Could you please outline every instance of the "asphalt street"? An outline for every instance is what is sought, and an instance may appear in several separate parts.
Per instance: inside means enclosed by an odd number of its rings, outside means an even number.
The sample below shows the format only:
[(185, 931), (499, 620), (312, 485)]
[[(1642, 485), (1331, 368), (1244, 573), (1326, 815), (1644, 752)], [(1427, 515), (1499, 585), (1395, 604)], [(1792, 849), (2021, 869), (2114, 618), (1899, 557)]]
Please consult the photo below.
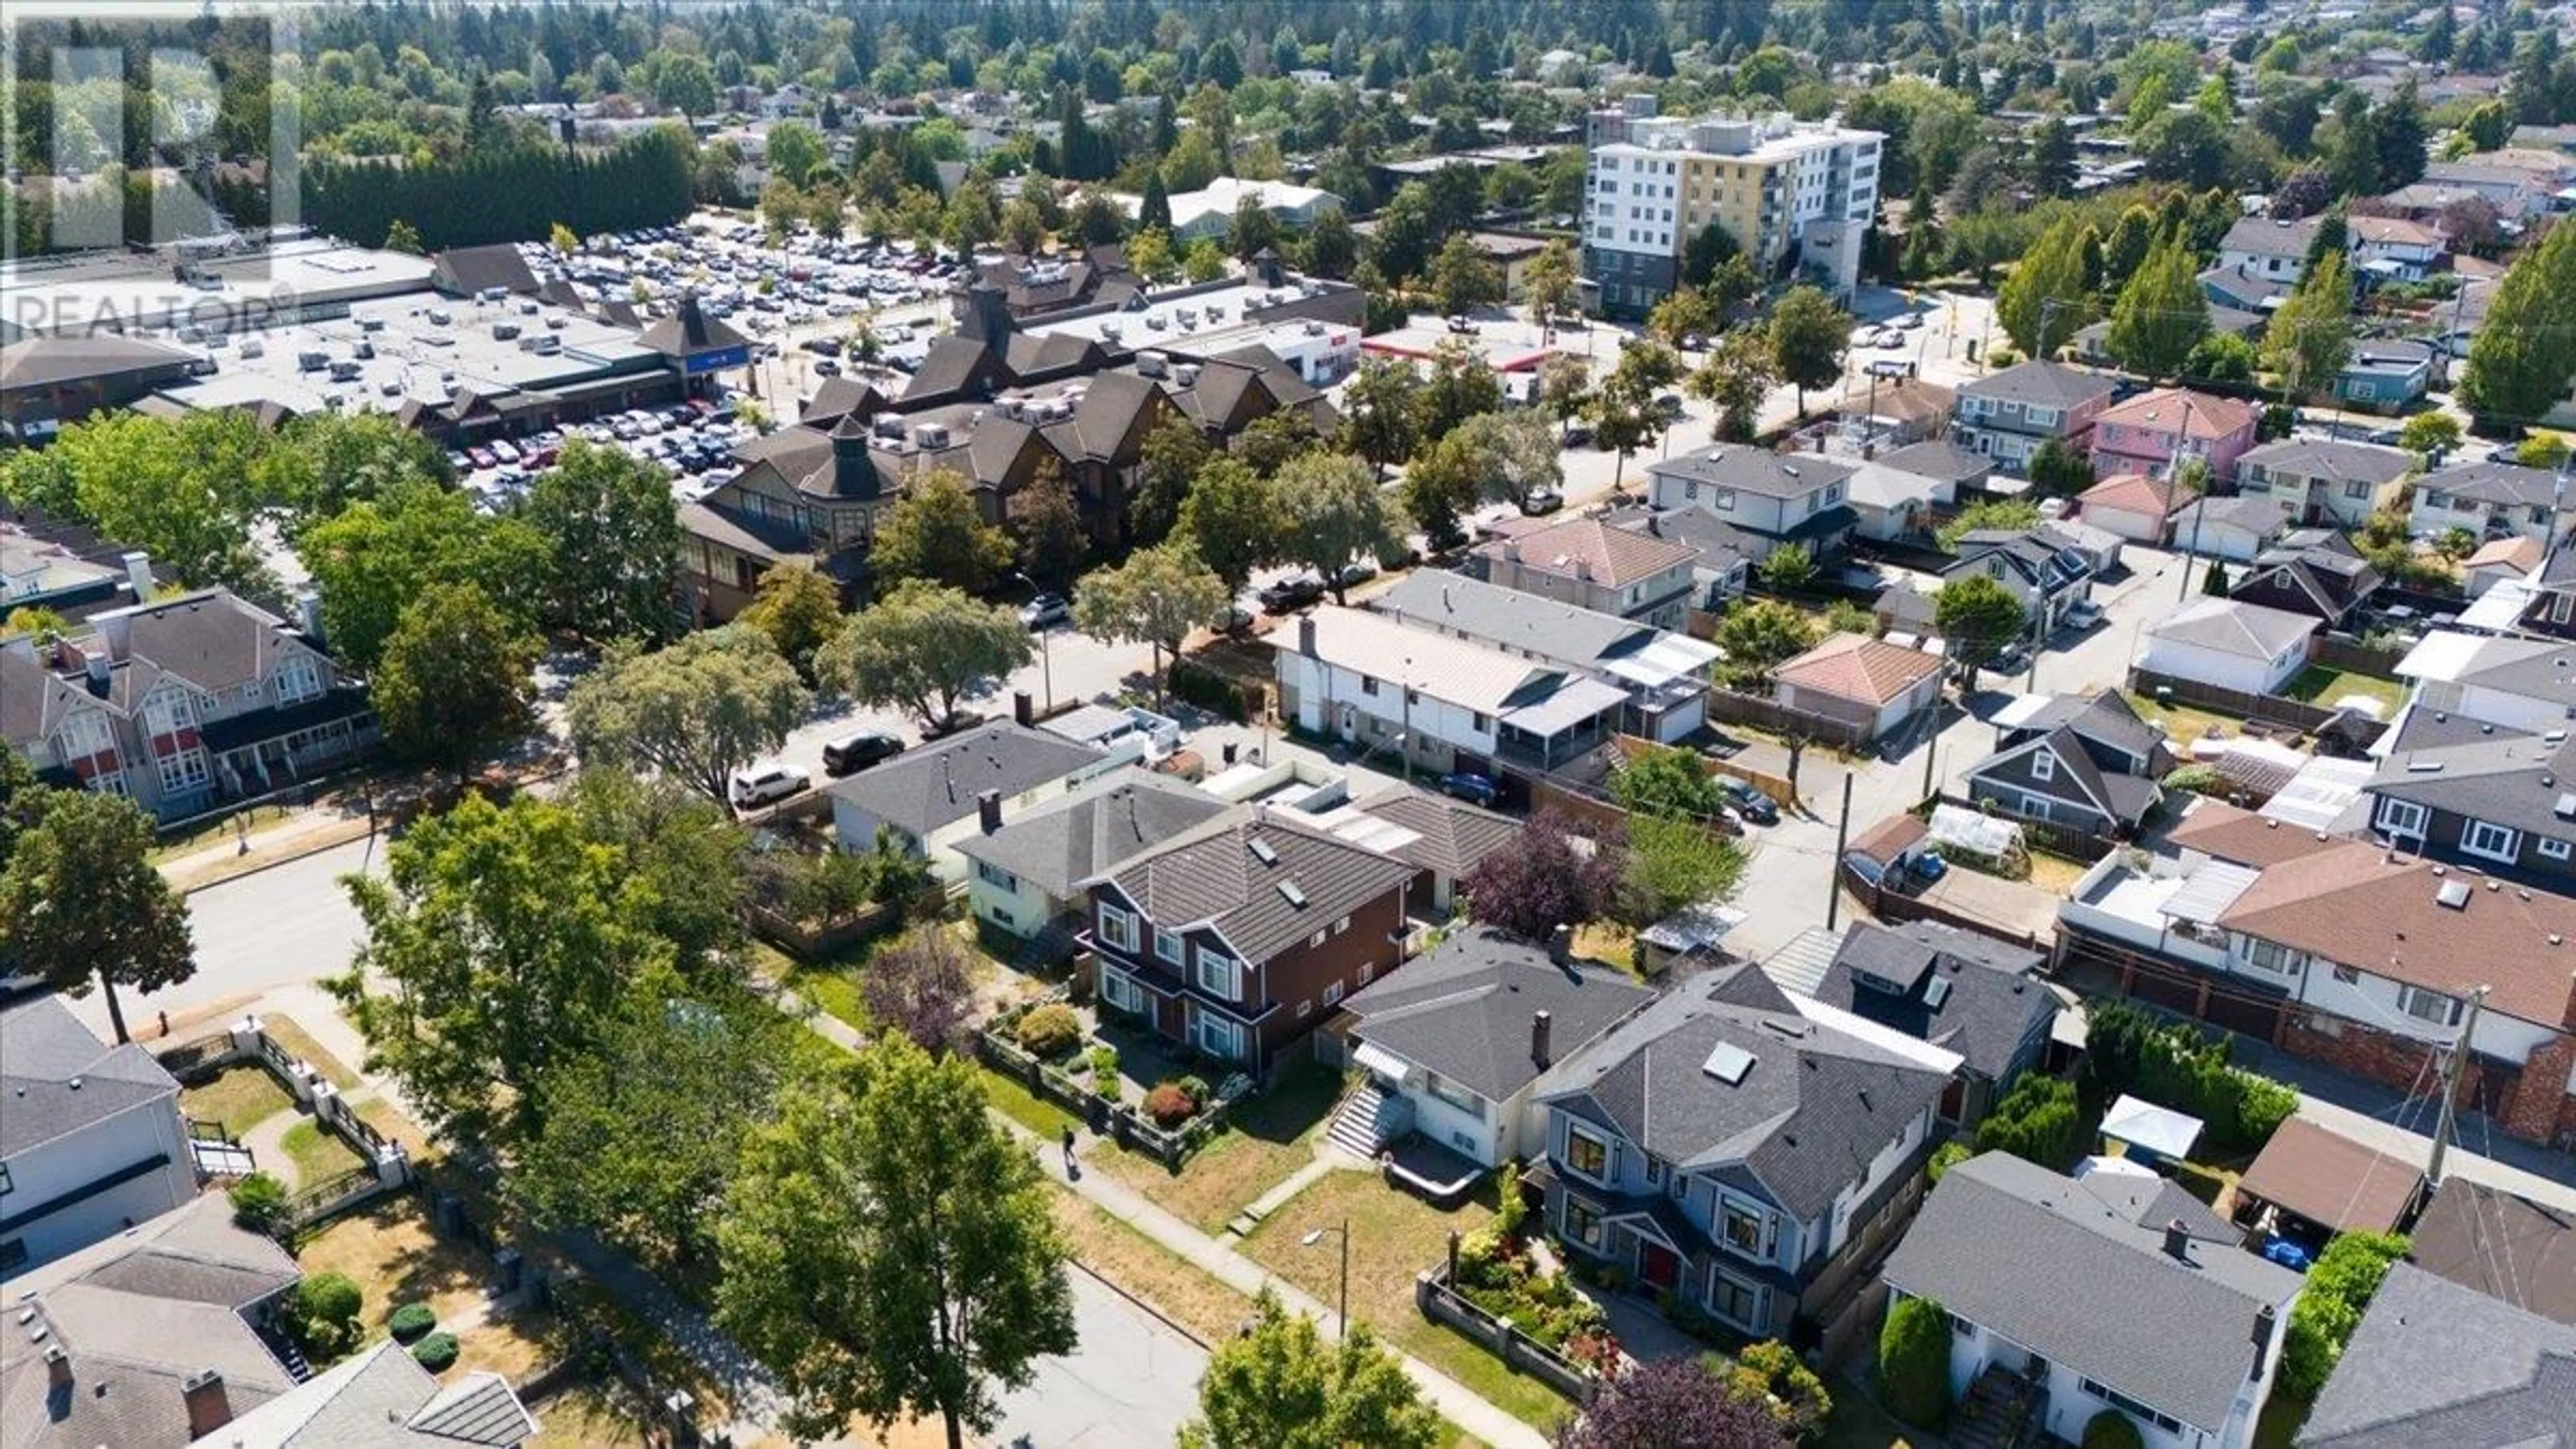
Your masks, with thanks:
[(1070, 1275), (1080, 1346), (1072, 1355), (1041, 1361), (1029, 1385), (1003, 1396), (1003, 1424), (987, 1442), (1012, 1449), (1135, 1449), (1172, 1444), (1182, 1424), (1197, 1412), (1197, 1385), (1208, 1358), (1206, 1350), (1085, 1270)]

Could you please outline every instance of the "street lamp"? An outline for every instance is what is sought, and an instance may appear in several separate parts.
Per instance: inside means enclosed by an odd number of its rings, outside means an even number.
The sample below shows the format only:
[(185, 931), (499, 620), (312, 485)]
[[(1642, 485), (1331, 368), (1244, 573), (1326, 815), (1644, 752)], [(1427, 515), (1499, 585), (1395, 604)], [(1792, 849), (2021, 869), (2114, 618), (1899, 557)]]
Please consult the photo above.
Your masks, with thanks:
[(1340, 1241), (1340, 1261), (1339, 1306), (1337, 1316), (1337, 1340), (1346, 1339), (1348, 1327), (1348, 1299), (1350, 1234), (1348, 1218), (1338, 1226), (1322, 1226), (1308, 1232), (1300, 1240), (1301, 1247), (1310, 1248), (1316, 1246), (1328, 1234), (1338, 1235)]

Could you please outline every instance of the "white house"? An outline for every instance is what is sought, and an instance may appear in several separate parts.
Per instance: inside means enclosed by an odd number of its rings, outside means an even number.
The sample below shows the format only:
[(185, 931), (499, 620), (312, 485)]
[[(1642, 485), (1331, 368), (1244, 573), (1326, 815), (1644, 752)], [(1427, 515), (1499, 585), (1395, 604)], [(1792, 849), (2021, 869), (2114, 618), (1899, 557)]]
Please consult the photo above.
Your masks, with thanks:
[(199, 1187), (187, 1129), (178, 1108), (178, 1084), (141, 1045), (103, 1046), (57, 997), (47, 995), (0, 1014), (0, 1271), (14, 1272), (73, 1252), (192, 1200)]
[(964, 881), (969, 863), (956, 847), (968, 834), (997, 832), (1006, 822), (1088, 780), (1142, 758), (1143, 735), (1130, 735), (1115, 749), (1103, 750), (1007, 722), (996, 722), (900, 756), (829, 786), (837, 845), (844, 851), (870, 851), (884, 833), (901, 849), (928, 858), (934, 875), (953, 886)]
[(2101, 1172), (2076, 1181), (2002, 1152), (1988, 1152), (1948, 1170), (1882, 1272), (1893, 1298), (1937, 1301), (1950, 1323), (1950, 1387), (1963, 1400), (1981, 1375), (1995, 1373), (2016, 1393), (2038, 1383), (2045, 1431), (2066, 1443), (2082, 1442), (2089, 1423), (2105, 1410), (2118, 1410), (2150, 1449), (2248, 1449), (2274, 1382), (2301, 1276), (2242, 1250), (2242, 1233), (2179, 1187), (2158, 1177)]
[(2411, 682), (2410, 705), (2534, 734), (2564, 729), (2576, 706), (2576, 668), (2571, 668), (2571, 649), (2564, 641), (2475, 635), (2436, 630), (2416, 645), (2396, 667), (2396, 675)]
[(1629, 697), (1623, 690), (1557, 663), (1526, 658), (1363, 610), (1322, 606), (1299, 618), (1296, 631), (1272, 637), (1281, 713), (1302, 729), (1365, 747), (1380, 768), (1400, 767), (1493, 774), (1513, 763), (1545, 769), (1595, 746), (1615, 731)]
[(2250, 694), (2274, 693), (2304, 669), (2320, 621), (2308, 615), (2204, 596), (2190, 601), (2148, 629), (2136, 661), (2139, 670)]
[(1352, 1060), (1370, 1079), (1338, 1115), (1330, 1136), (1367, 1159), (1410, 1130), (1487, 1168), (1544, 1151), (1546, 1113), (1532, 1102), (1533, 1085), (1556, 1060), (1573, 1056), (1653, 999), (1655, 993), (1613, 968), (1571, 959), (1566, 939), (1536, 946), (1477, 924), (1448, 934), (1436, 947), (1346, 1000)]
[(2424, 223), (2400, 217), (2353, 216), (2347, 220), (2347, 232), (2356, 266), (2392, 280), (2421, 281), (2440, 264), (2446, 250), (2446, 240), (2438, 230)]
[(2294, 283), (2304, 274), (2306, 256), (2320, 229), (2319, 220), (2311, 218), (2293, 221), (2254, 216), (2237, 220), (2221, 243), (2220, 265), (2248, 276)]
[(2286, 503), (2267, 496), (2200, 497), (2187, 504), (2174, 516), (2172, 542), (2176, 550), (2199, 557), (2248, 564), (2268, 549), (2287, 532), (2297, 517)]
[(2422, 476), (2414, 482), (2414, 505), (2409, 517), (2410, 535), (2435, 538), (2454, 528), (2463, 528), (2479, 540), (2518, 533), (2547, 545), (2557, 531), (2555, 523), (2576, 500), (2565, 499), (2557, 473), (2510, 463), (2484, 461), (2459, 463)]
[(968, 862), (966, 882), (969, 911), (976, 920), (1014, 937), (1032, 939), (1052, 925), (1075, 930), (1088, 905), (1088, 892), (1080, 883), (1223, 812), (1228, 802), (1183, 781), (1131, 764), (1097, 775), (1057, 798), (1032, 805), (991, 831), (975, 830), (956, 838), (952, 848)]

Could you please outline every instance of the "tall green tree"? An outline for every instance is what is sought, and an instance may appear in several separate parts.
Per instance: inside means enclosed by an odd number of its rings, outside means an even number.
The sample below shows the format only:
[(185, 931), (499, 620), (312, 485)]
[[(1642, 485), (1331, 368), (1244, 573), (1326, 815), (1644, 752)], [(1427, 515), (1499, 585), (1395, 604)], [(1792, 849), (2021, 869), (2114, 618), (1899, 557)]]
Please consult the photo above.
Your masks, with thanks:
[(2301, 281), (2268, 323), (2262, 349), (2262, 365), (2283, 377), (2285, 389), (2294, 398), (2331, 390), (2351, 356), (2353, 333), (2351, 313), (2352, 283), (2341, 250), (2328, 252), (2308, 268)]
[(2025, 358), (2050, 359), (2090, 319), (2089, 296), (2085, 278), (2086, 226), (2072, 217), (2057, 222), (2041, 235), (2003, 283), (1994, 302), (1997, 319)]
[(1623, 477), (1626, 458), (1654, 444), (1668, 422), (1657, 400), (1661, 391), (1681, 377), (1680, 359), (1672, 350), (1650, 340), (1638, 340), (1625, 346), (1609, 376), (1591, 393), (1584, 410), (1593, 427), (1597, 446), (1614, 452), (1614, 491)]
[(645, 652), (624, 645), (572, 689), (567, 708), (570, 735), (584, 762), (656, 771), (720, 804), (728, 804), (731, 776), (784, 743), (787, 732), (802, 720), (809, 696), (792, 667), (759, 631), (734, 625), (689, 635), (661, 650)]
[(1751, 442), (1757, 432), (1761, 407), (1781, 378), (1766, 339), (1760, 332), (1740, 328), (1720, 338), (1703, 364), (1683, 381), (1684, 392), (1712, 403), (1717, 413), (1713, 434), (1716, 441)]
[(871, 550), (871, 562), (878, 575), (889, 581), (925, 580), (976, 594), (987, 592), (1011, 568), (1015, 551), (1008, 533), (984, 520), (965, 479), (951, 469), (936, 469), (914, 485), (912, 491), (882, 516)]
[(775, 565), (761, 575), (752, 602), (737, 615), (736, 623), (765, 634), (777, 652), (810, 679), (815, 651), (837, 631), (843, 614), (838, 585), (805, 562)]
[(1634, 815), (1695, 821), (1715, 819), (1724, 801), (1715, 777), (1695, 752), (1675, 746), (1652, 746), (1620, 766), (1611, 777), (1611, 794), (1620, 806)]
[(1796, 389), (1799, 417), (1805, 417), (1805, 392), (1830, 386), (1841, 380), (1852, 319), (1820, 290), (1810, 286), (1798, 286), (1785, 295), (1773, 309), (1769, 330), (1773, 357), (1782, 378)]
[(1552, 328), (1554, 319), (1574, 311), (1577, 297), (1578, 263), (1572, 248), (1561, 239), (1550, 242), (1524, 270), (1522, 287), (1523, 299), (1544, 331)]
[(1766, 684), (1778, 665), (1815, 645), (1817, 635), (1807, 616), (1793, 606), (1779, 600), (1759, 600), (1734, 607), (1720, 621), (1713, 639), (1726, 654), (1718, 667), (1726, 678), (1741, 683)]
[(1365, 1444), (1373, 1449), (1431, 1449), (1444, 1441), (1444, 1425), (1393, 1355), (1379, 1345), (1367, 1324), (1353, 1324), (1338, 1344), (1325, 1344), (1312, 1317), (1287, 1311), (1276, 1295), (1266, 1289), (1257, 1300), (1252, 1324), (1212, 1353), (1200, 1385), (1200, 1416), (1182, 1427), (1180, 1449), (1337, 1449)]
[(576, 439), (566, 442), (556, 467), (540, 475), (529, 491), (522, 515), (544, 540), (549, 556), (547, 607), (550, 624), (593, 641), (629, 639), (653, 642), (671, 637), (680, 623), (674, 586), (681, 543), (675, 500), (665, 470), (615, 449)]
[(1206, 463), (1180, 509), (1179, 527), (1168, 541), (1187, 545), (1224, 583), (1229, 597), (1241, 591), (1255, 570), (1274, 561), (1279, 552), (1282, 525), (1276, 485), (1240, 458), (1220, 454)]
[(333, 517), (356, 501), (383, 498), (401, 489), (451, 483), (444, 459), (426, 436), (383, 413), (331, 411), (291, 420), (261, 460), (260, 492), (270, 503), (287, 509), (290, 534), (318, 520)]
[(367, 1039), (369, 1053), (440, 1136), (460, 1146), (495, 1151), (506, 1161), (543, 1134), (549, 1103), (542, 1087), (554, 1067), (593, 1048), (628, 979), (667, 964), (670, 947), (637, 924), (646, 892), (616, 849), (590, 840), (570, 810), (524, 794), (505, 807), (469, 794), (454, 811), (420, 820), (391, 849), (384, 877), (353, 875), (344, 881), (367, 931), (349, 972), (327, 983)]
[(907, 708), (929, 728), (940, 728), (955, 718), (962, 699), (993, 686), (1033, 656), (1029, 633), (1011, 610), (982, 603), (959, 590), (915, 578), (846, 619), (838, 634), (817, 653), (817, 675), (829, 686), (866, 706)]
[(1175, 411), (1160, 418), (1145, 436), (1141, 448), (1137, 482), (1127, 501), (1129, 534), (1138, 544), (1147, 546), (1162, 541), (1178, 523), (1181, 508), (1200, 472), (1217, 453), (1217, 447), (1200, 428)]
[(1433, 261), (1431, 282), (1438, 308), (1446, 314), (1459, 315), (1504, 298), (1503, 272), (1475, 243), (1468, 233), (1452, 233)]
[(1043, 461), (1030, 485), (1010, 501), (1010, 522), (1022, 570), (1041, 587), (1059, 590), (1069, 584), (1079, 567), (1088, 541), (1071, 485), (1060, 465), (1051, 458)]
[(1283, 465), (1275, 481), (1283, 530), (1279, 549), (1290, 560), (1315, 570), (1332, 589), (1337, 603), (1345, 601), (1344, 567), (1362, 554), (1383, 558), (1402, 549), (1406, 522), (1402, 508), (1377, 485), (1367, 464), (1348, 454), (1317, 452), (1305, 453)]
[(688, 982), (713, 988), (734, 981), (740, 974), (733, 954), (744, 938), (742, 857), (750, 842), (725, 809), (675, 781), (612, 769), (581, 769), (556, 799), (575, 814), (586, 838), (621, 851), (625, 870), (643, 886), (636, 921), (670, 946), (674, 965)]
[(2461, 386), (2462, 402), (2483, 422), (2529, 424), (2547, 414), (2566, 390), (2569, 377), (2569, 318), (2576, 318), (2576, 227), (2560, 224), (2514, 262), (2499, 285), (2485, 321), (2472, 344)]
[(2208, 301), (2197, 280), (2195, 261), (2186, 241), (2177, 234), (2158, 239), (2118, 295), (2104, 345), (2123, 367), (2152, 379), (2177, 376), (2193, 349), (2210, 328)]
[(1935, 620), (1951, 659), (1965, 670), (1972, 670), (2025, 636), (2029, 620), (2024, 605), (1997, 580), (1980, 573), (1947, 584), (1935, 595)]
[(103, 535), (150, 554), (157, 573), (195, 587), (221, 585), (241, 592), (262, 593), (270, 580), (250, 534), (264, 503), (259, 483), (273, 442), (244, 410), (198, 409), (175, 421), (126, 412), (101, 413), (65, 427), (44, 450), (16, 452), (0, 471), (0, 493), (14, 503), (89, 522)]
[(1382, 480), (1387, 465), (1402, 462), (1414, 454), (1420, 441), (1423, 383), (1410, 359), (1375, 354), (1364, 356), (1344, 390), (1344, 444), (1371, 463)]
[(518, 517), (483, 515), (463, 492), (431, 483), (410, 483), (353, 504), (304, 533), (297, 550), (319, 595), (325, 640), (337, 659), (360, 673), (373, 671), (408, 604), (445, 585), (470, 585), (513, 622), (532, 629), (539, 617), (545, 576), (552, 566), (545, 537)]
[(534, 725), (535, 670), (543, 644), (522, 622), (494, 604), (477, 585), (469, 582), (436, 585), (405, 608), (372, 676), (372, 699), (391, 747), (408, 758), (430, 761), (459, 777), (487, 750), (525, 735)]
[(1189, 633), (1218, 621), (1234, 594), (1185, 540), (1135, 552), (1119, 567), (1097, 571), (1085, 578), (1073, 604), (1075, 623), (1083, 632), (1108, 643), (1146, 642), (1152, 647), (1158, 698), (1165, 690), (1167, 658), (1176, 660)]
[(184, 982), (197, 970), (186, 907), (148, 857), (155, 841), (152, 820), (123, 795), (83, 789), (13, 789), (11, 849), (0, 863), (0, 955), (12, 956), (17, 969), (42, 976), (48, 986), (69, 996), (86, 996), (94, 986), (103, 990), (117, 1042), (130, 1041), (118, 992), (120, 987), (147, 994)]
[(792, 1400), (785, 1427), (802, 1438), (838, 1437), (854, 1414), (881, 1426), (915, 1415), (941, 1419), (951, 1449), (963, 1449), (967, 1432), (990, 1433), (999, 1415), (993, 1386), (1024, 1386), (1041, 1358), (1070, 1352), (1077, 1344), (1065, 1243), (1034, 1160), (988, 1116), (980, 1068), (964, 1057), (933, 1058), (900, 1034), (887, 1034), (868, 1047), (840, 1078), (788, 1092), (775, 1123), (751, 1135), (736, 1170), (716, 1233), (723, 1270), (716, 1295), (716, 1321), (779, 1375)]

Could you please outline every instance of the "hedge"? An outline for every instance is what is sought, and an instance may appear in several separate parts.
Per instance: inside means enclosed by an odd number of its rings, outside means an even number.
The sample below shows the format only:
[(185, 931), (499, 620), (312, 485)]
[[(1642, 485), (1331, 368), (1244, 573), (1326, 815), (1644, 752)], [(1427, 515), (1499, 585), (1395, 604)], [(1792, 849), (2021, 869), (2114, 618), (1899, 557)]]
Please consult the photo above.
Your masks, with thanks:
[(397, 1342), (408, 1344), (428, 1333), (436, 1324), (435, 1310), (426, 1303), (414, 1302), (401, 1305), (388, 1318), (388, 1329)]
[(438, 1332), (423, 1339), (411, 1349), (412, 1355), (421, 1366), (434, 1374), (442, 1372), (454, 1364), (459, 1355), (460, 1345), (454, 1333)]
[(2062, 1079), (2031, 1072), (2024, 1075), (1978, 1126), (1975, 1136), (1976, 1151), (2003, 1151), (2054, 1171), (2067, 1171), (2082, 1145), (2082, 1114), (2074, 1085)]
[(1236, 723), (1246, 722), (1259, 710), (1258, 687), (1247, 688), (1225, 675), (1193, 659), (1176, 659), (1169, 669), (1168, 682), (1171, 694), (1182, 701), (1221, 715)]
[(2142, 1435), (2134, 1423), (2116, 1408), (2105, 1408), (2094, 1415), (2085, 1427), (2080, 1449), (2143, 1449)]
[(1043, 1060), (1055, 1059), (1070, 1051), (1081, 1040), (1082, 1032), (1079, 1020), (1070, 1008), (1060, 1003), (1047, 1003), (1028, 1012), (1017, 1025), (1015, 1034), (1020, 1048)]
[(2087, 1069), (2103, 1100), (2126, 1092), (2201, 1118), (2219, 1148), (2257, 1151), (2296, 1110), (2299, 1098), (2293, 1088), (2231, 1065), (2225, 1038), (2205, 1036), (2187, 1024), (2170, 1021), (2125, 1001), (2097, 1001), (2088, 1004)]
[(2391, 1265), (2406, 1256), (2410, 1239), (2396, 1234), (2353, 1232), (2336, 1237), (2313, 1265), (2290, 1317), (2280, 1371), (2280, 1389), (2296, 1397), (2311, 1400), (2322, 1389)]
[(1951, 1332), (1946, 1311), (1936, 1300), (1909, 1296), (1896, 1302), (1889, 1310), (1879, 1345), (1881, 1385), (1886, 1407), (1900, 1420), (1925, 1428), (1938, 1428), (1946, 1421), (1950, 1408), (1949, 1362), (1951, 1346)]

